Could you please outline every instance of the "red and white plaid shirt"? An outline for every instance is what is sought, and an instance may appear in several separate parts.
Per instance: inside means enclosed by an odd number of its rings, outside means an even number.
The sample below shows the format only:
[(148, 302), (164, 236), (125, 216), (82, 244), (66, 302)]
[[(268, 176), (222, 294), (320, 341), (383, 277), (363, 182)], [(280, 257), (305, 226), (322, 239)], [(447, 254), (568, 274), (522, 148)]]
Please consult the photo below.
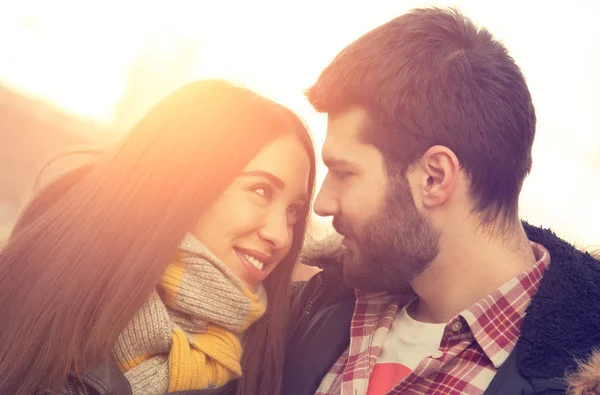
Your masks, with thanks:
[[(438, 352), (422, 361), (417, 368), (395, 385), (389, 394), (482, 394), (488, 386), (499, 368), (512, 351), (520, 335), (520, 328), (532, 296), (538, 291), (540, 281), (546, 268), (550, 263), (550, 254), (542, 245), (531, 242), (537, 262), (529, 268), (449, 321), (445, 328)], [(366, 293), (356, 290), (356, 303), (351, 325), (349, 346), (322, 381), (316, 395), (338, 394), (343, 395), (366, 395), (371, 373), (396, 315), (408, 302), (386, 293)]]

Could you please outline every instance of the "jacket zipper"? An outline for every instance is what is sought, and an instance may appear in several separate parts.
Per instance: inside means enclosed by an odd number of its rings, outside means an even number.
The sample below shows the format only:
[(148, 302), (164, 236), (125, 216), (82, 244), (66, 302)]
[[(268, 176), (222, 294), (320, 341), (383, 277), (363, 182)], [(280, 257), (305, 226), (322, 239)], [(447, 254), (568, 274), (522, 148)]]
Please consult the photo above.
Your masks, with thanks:
[(287, 346), (288, 346), (296, 333), (301, 326), (307, 318), (311, 313), (312, 307), (316, 302), (323, 294), (327, 284), (328, 280), (328, 273), (325, 271), (323, 271), (323, 283), (319, 287), (317, 291), (314, 296), (313, 296), (305, 307), (298, 321), (292, 330), (287, 340)]
[[(107, 392), (106, 388), (104, 388), (98, 384), (97, 385), (97, 381), (88, 379), (86, 380), (87, 373), (82, 376), (83, 382), (84, 380), (89, 387), (90, 387), (99, 394), (101, 395), (105, 395)], [(85, 395), (89, 391), (85, 391), (82, 389), (80, 389), (80, 393), (77, 395)]]
[(68, 381), (67, 382), (64, 388), (67, 392), (68, 394), (77, 395), (85, 395), (85, 393), (83, 389), (82, 389), (84, 385), (82, 381), (79, 382), (80, 386), (72, 382)]

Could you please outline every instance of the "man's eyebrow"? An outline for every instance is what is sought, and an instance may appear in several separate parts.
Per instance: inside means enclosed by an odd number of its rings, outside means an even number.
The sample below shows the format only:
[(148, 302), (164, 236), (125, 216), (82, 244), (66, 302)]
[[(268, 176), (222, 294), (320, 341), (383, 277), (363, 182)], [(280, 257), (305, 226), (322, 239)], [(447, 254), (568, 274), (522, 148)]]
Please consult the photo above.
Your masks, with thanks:
[(334, 167), (351, 166), (353, 165), (349, 162), (345, 160), (337, 158), (323, 157), (323, 161), (326, 167), (330, 168)]
[(255, 171), (249, 171), (243, 172), (239, 175), (242, 177), (263, 177), (267, 179), (278, 189), (283, 190), (285, 186), (284, 182), (279, 178), (271, 173), (263, 171), (257, 170), (253, 170)]

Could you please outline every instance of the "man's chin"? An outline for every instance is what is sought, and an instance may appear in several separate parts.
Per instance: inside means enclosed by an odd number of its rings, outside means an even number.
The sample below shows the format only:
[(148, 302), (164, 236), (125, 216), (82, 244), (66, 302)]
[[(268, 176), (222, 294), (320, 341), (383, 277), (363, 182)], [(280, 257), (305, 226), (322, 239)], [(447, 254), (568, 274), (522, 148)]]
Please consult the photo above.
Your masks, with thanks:
[(350, 268), (344, 263), (343, 270), (344, 280), (347, 285), (355, 289), (360, 290), (366, 292), (378, 292), (385, 291), (381, 286), (381, 281), (378, 281), (378, 278), (372, 277), (364, 273), (358, 273)]
[(387, 292), (400, 295), (412, 295), (414, 292), (409, 280), (407, 279), (402, 280), (389, 278), (382, 278), (381, 274), (370, 271), (367, 272), (363, 271), (355, 270), (345, 262), (343, 266), (343, 272), (344, 282), (349, 286), (354, 289), (370, 293)]

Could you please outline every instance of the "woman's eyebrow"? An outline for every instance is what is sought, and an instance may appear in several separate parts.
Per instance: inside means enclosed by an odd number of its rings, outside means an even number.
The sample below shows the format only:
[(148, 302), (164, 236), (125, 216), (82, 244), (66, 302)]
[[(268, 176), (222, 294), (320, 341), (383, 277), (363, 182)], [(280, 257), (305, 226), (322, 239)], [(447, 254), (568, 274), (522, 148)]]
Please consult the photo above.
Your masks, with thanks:
[(265, 171), (255, 170), (253, 171), (249, 171), (243, 172), (239, 175), (242, 177), (263, 177), (267, 179), (278, 189), (283, 190), (285, 186), (284, 182), (279, 178), (271, 173)]

